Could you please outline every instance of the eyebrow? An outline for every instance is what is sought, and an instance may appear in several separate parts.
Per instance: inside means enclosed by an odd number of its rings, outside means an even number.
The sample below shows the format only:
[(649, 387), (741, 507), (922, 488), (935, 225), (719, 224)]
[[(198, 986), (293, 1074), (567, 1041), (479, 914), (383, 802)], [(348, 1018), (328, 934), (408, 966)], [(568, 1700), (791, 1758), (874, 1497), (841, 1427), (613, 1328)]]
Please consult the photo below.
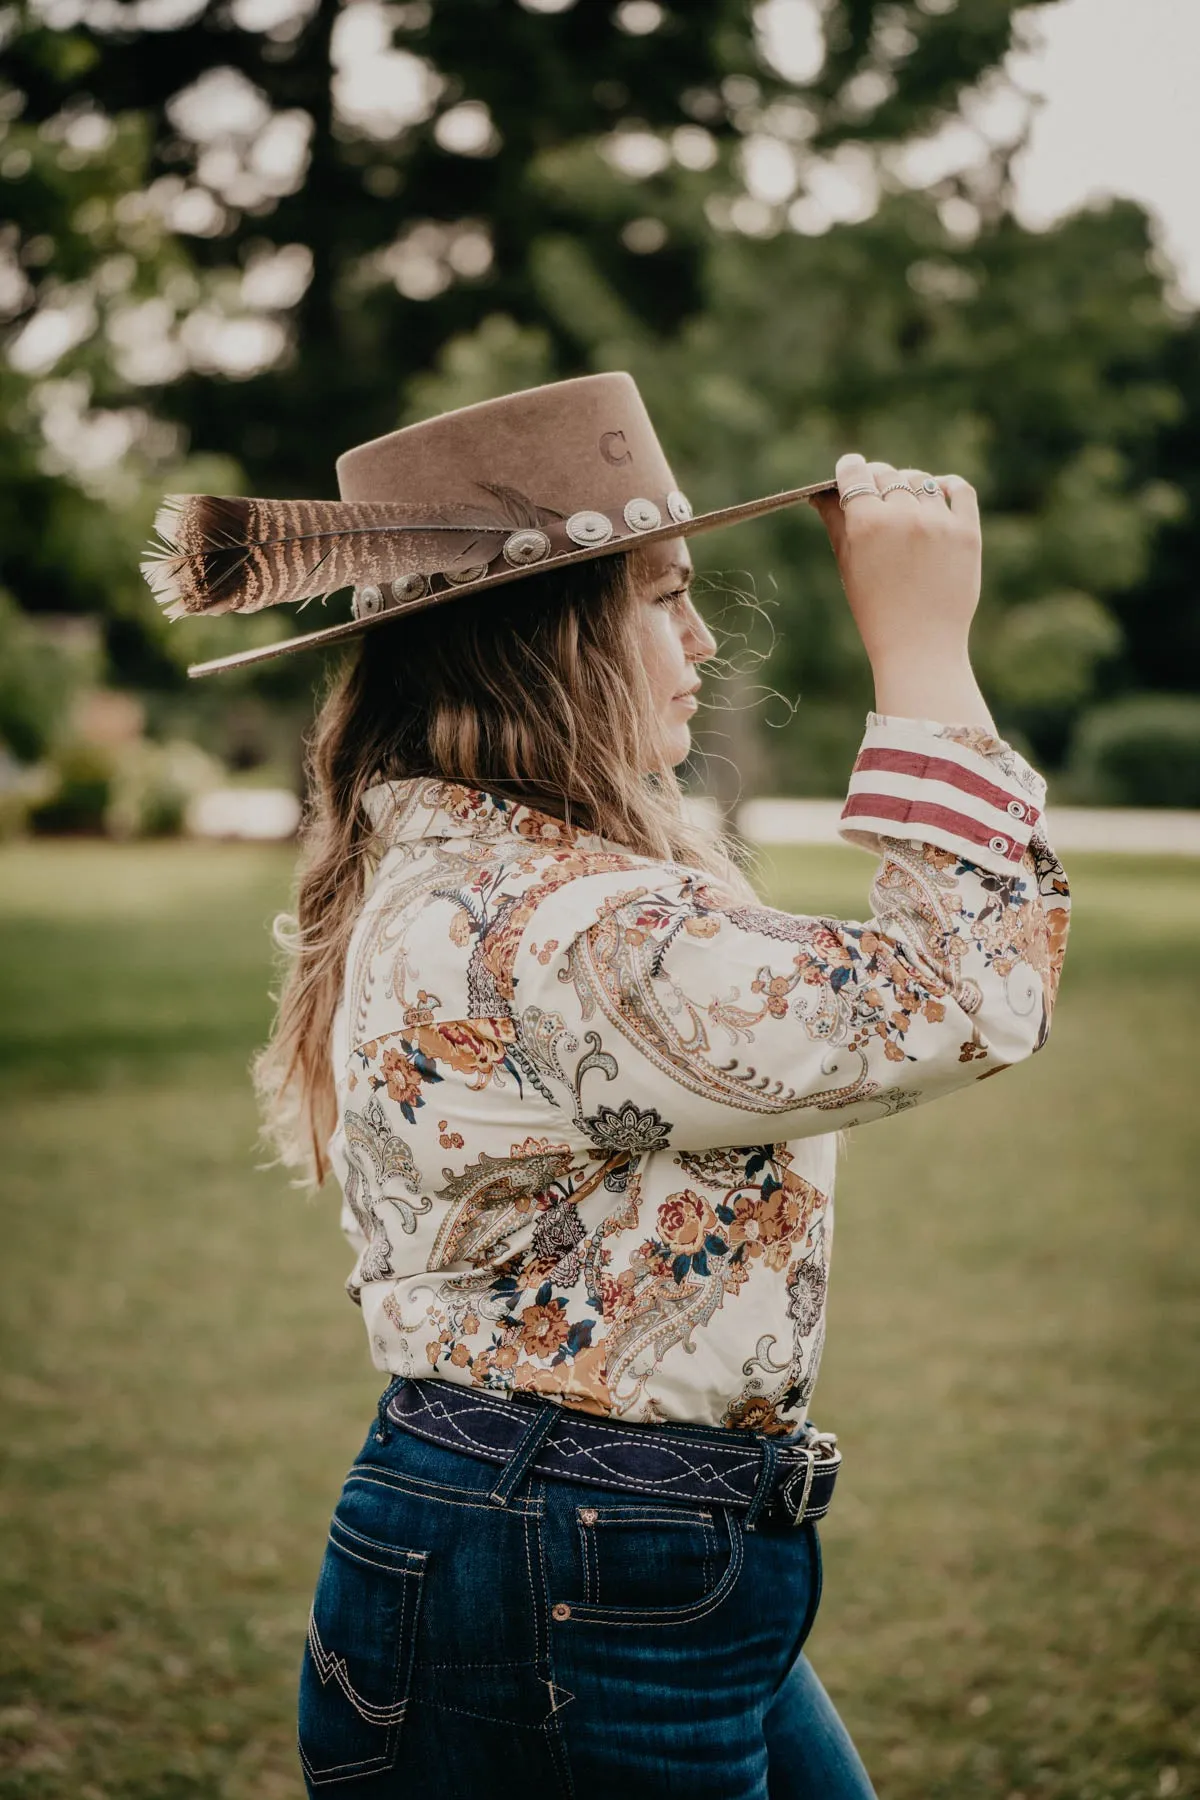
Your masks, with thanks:
[(664, 579), (670, 576), (681, 577), (685, 582), (689, 582), (694, 576), (695, 572), (694, 565), (675, 561), (662, 573)]

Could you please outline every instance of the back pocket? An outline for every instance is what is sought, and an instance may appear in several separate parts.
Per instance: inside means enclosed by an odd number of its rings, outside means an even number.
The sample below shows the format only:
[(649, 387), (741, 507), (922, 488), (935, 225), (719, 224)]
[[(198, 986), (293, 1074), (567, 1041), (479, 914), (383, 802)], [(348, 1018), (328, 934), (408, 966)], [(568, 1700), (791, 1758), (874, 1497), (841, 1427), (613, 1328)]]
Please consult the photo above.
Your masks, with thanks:
[(334, 1516), (314, 1598), (301, 1673), (299, 1704), (299, 1753), (310, 1789), (390, 1770), (396, 1765), (409, 1693), (426, 1555), (372, 1540), (349, 1528)]
[(709, 1509), (655, 1504), (636, 1503), (628, 1505), (581, 1505), (576, 1512), (580, 1539), (584, 1605), (606, 1609), (649, 1609), (689, 1607), (705, 1598), (717, 1583), (728, 1559), (728, 1545), (720, 1555), (713, 1513)]

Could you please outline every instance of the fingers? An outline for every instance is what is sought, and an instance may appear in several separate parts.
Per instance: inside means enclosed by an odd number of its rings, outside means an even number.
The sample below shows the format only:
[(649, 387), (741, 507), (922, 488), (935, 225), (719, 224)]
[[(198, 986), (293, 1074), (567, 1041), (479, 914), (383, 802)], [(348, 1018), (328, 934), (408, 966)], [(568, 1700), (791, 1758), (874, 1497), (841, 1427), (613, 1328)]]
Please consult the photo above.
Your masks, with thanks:
[[(811, 501), (835, 537), (848, 516), (866, 517), (880, 515), (886, 506), (891, 516), (901, 513), (947, 508), (958, 522), (979, 528), (978, 500), (973, 486), (957, 474), (930, 476), (927, 471), (915, 467), (899, 468), (882, 460), (867, 461), (859, 452), (848, 452), (838, 458), (835, 470), (838, 486), (837, 497), (830, 493), (814, 496)], [(931, 492), (924, 484), (933, 480), (938, 492)]]
[(925, 507), (934, 506), (940, 511), (945, 508), (945, 496), (943, 491), (926, 470), (915, 468), (906, 468), (900, 471), (902, 477), (914, 491), (919, 504)]
[(977, 494), (973, 486), (959, 475), (951, 474), (936, 477), (953, 516), (964, 523), (978, 528), (980, 520)]
[(876, 486), (885, 504), (896, 510), (915, 508), (918, 499), (911, 489), (908, 472), (898, 470), (888, 462), (876, 461), (867, 465), (875, 481)]
[(877, 488), (872, 471), (873, 465), (869, 465), (860, 453), (852, 452), (845, 454), (838, 459), (835, 468), (840, 500), (848, 501), (852, 494), (856, 501), (861, 493), (866, 504), (874, 504), (872, 492), (877, 496)]

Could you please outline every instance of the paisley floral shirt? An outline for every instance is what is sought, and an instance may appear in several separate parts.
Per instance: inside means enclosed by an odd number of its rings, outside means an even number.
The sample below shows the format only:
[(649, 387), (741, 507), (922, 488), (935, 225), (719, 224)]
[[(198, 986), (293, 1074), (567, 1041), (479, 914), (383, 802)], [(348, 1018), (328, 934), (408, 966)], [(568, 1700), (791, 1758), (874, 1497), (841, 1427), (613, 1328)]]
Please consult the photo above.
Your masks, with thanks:
[(860, 924), (739, 903), (700, 869), (653, 859), (476, 788), (423, 778), (379, 784), (369, 798), (384, 848), (352, 940), (335, 1036), (340, 1122), (329, 1147), (344, 1194), (342, 1221), (357, 1258), (347, 1288), (362, 1307), (377, 1367), (499, 1391), (526, 1390), (570, 1406), (638, 1422), (677, 1420), (784, 1433), (804, 1421), (823, 1342), (838, 1128), (886, 1117), (995, 1073), (1039, 1049), (1047, 1035), (1066, 938), (1069, 890), (1042, 832), (1043, 780), (1008, 745), (976, 729), (870, 715), (842, 820), (843, 836), (877, 853), (871, 917)]

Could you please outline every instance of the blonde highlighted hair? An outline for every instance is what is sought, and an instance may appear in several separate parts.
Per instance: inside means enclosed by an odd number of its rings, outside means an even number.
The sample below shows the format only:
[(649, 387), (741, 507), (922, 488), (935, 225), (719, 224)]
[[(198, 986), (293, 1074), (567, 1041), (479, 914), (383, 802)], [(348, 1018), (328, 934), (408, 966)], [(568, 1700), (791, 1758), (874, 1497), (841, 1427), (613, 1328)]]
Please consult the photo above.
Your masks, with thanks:
[(364, 634), (348, 664), (336, 675), (319, 710), (308, 746), (308, 797), (294, 915), (277, 921), (276, 938), (288, 957), (273, 1033), (253, 1065), (267, 1138), (282, 1161), (319, 1185), (328, 1172), (327, 1142), (337, 1122), (332, 1036), (350, 938), (380, 845), (364, 804), (366, 790), (380, 780), (431, 776), (471, 785), (542, 810), (656, 860), (676, 861), (709, 873), (739, 901), (757, 903), (743, 848), (686, 813), (678, 777), (656, 750), (656, 719), (638, 650), (636, 554), (602, 558), (432, 607)]

